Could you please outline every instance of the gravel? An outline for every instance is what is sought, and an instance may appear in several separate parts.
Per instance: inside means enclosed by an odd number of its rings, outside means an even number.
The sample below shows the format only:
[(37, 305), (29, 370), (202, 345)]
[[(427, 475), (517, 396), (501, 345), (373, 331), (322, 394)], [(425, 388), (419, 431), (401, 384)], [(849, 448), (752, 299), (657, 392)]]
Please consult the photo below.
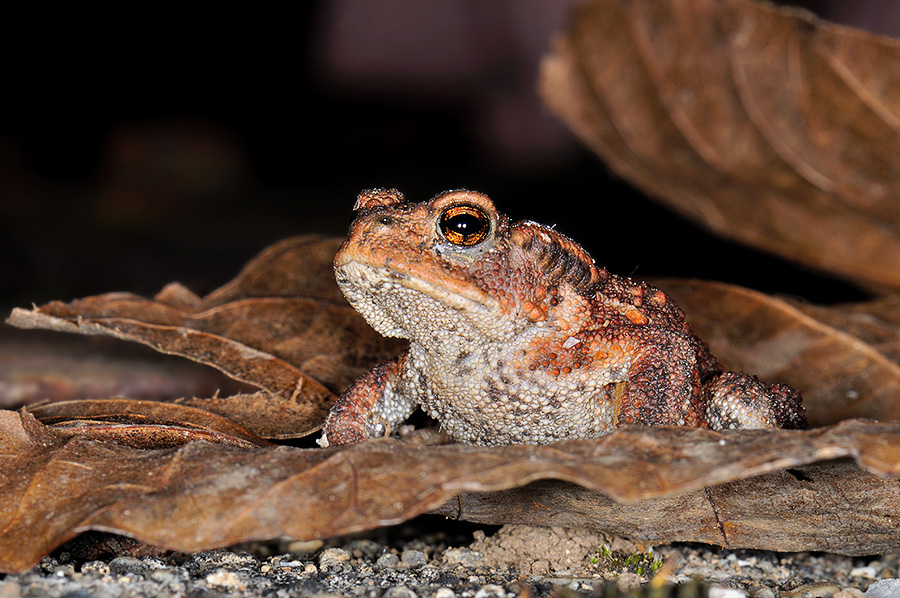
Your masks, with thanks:
[(0, 598), (42, 596), (66, 598), (95, 597), (105, 598), (190, 596), (194, 598), (265, 596), (274, 598), (348, 596), (399, 598), (428, 597), (508, 598), (514, 596), (624, 596), (740, 598), (819, 597), (848, 598), (878, 598), (900, 596), (900, 554), (857, 558), (817, 553), (788, 554), (758, 551), (727, 551), (704, 545), (679, 544), (653, 547), (583, 531), (517, 526), (485, 528), (425, 517), (405, 525), (327, 541), (253, 543), (229, 549), (191, 554), (165, 553), (153, 556), (110, 555), (105, 559), (83, 560), (64, 547), (24, 574), (4, 576), (0, 582)]

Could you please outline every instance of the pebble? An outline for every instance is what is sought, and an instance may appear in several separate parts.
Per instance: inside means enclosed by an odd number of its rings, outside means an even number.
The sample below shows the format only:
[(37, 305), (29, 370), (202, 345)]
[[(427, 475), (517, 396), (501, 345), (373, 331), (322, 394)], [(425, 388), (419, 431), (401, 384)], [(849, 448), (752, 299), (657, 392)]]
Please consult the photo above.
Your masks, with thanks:
[(839, 586), (831, 582), (811, 582), (804, 583), (795, 587), (790, 590), (786, 590), (781, 593), (784, 598), (829, 598), (842, 589)]
[(477, 567), (478, 563), (484, 560), (484, 555), (480, 552), (464, 548), (449, 548), (443, 552), (443, 561), (448, 564), (461, 565), (465, 567)]
[(164, 585), (167, 585), (182, 581), (181, 577), (179, 576), (178, 571), (172, 568), (164, 567), (166, 568), (160, 568), (153, 570), (150, 574), (150, 579)]
[(206, 582), (211, 586), (229, 590), (242, 592), (246, 590), (246, 586), (236, 572), (225, 569), (218, 569), (206, 576)]
[(287, 551), (296, 555), (309, 555), (313, 554), (323, 547), (324, 544), (322, 540), (315, 540), (311, 541), (295, 541), (288, 544)]
[(399, 564), (400, 560), (396, 554), (390, 553), (386, 553), (378, 558), (375, 564), (376, 569), (380, 569), (395, 568)]
[(501, 598), (505, 597), (506, 593), (504, 588), (500, 586), (492, 584), (486, 584), (475, 593), (475, 598)]
[(417, 550), (403, 550), (401, 557), (401, 561), (405, 564), (411, 567), (420, 567), (426, 564), (428, 560), (424, 552)]
[(379, 543), (366, 539), (353, 540), (348, 544), (347, 549), (352, 553), (355, 558), (363, 558), (361, 557), (373, 558), (380, 554), (385, 549)]
[(338, 548), (329, 548), (322, 552), (319, 558), (319, 567), (322, 568), (335, 567), (349, 561), (352, 555), (346, 550)]
[(415, 592), (409, 588), (405, 586), (395, 586), (397, 587), (392, 587), (387, 590), (384, 595), (384, 598), (418, 598)]
[(108, 564), (101, 561), (90, 561), (82, 564), (81, 570), (83, 574), (94, 574), (100, 577), (104, 577), (110, 575), (111, 572)]
[(236, 552), (225, 550), (213, 550), (196, 553), (192, 560), (199, 566), (201, 570), (207, 570), (211, 571), (219, 567), (228, 567), (232, 568), (249, 567), (255, 566), (258, 559), (253, 555), (246, 552)]
[(109, 571), (115, 574), (122, 575), (137, 575), (146, 576), (149, 572), (149, 567), (139, 559), (127, 556), (121, 556), (113, 559), (109, 562)]
[(452, 589), (446, 587), (442, 587), (435, 590), (434, 598), (455, 598), (456, 594)]
[(872, 583), (864, 594), (866, 598), (895, 598), (900, 596), (900, 579), (885, 579)]

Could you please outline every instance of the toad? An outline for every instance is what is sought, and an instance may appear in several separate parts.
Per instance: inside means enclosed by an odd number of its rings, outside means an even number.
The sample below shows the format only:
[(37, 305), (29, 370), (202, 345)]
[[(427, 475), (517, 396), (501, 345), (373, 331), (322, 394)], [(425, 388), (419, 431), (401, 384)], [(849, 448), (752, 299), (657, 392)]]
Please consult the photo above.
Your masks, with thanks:
[(724, 371), (705, 343), (692, 332), (681, 309), (662, 290), (612, 274), (597, 265), (581, 246), (553, 229), (530, 221), (510, 222), (484, 194), (465, 190), (448, 191), (422, 203), (408, 203), (397, 189), (363, 191), (356, 200), (356, 218), (334, 261), (337, 282), (349, 302), (381, 335), (409, 339), (409, 349), (366, 374), (345, 391), (330, 410), (319, 445), (347, 445), (390, 433), (419, 407), (440, 423), (441, 429), (457, 441), (479, 445), (538, 444), (604, 435), (625, 424), (694, 426), (719, 430), (733, 428), (804, 428), (806, 415), (798, 392), (783, 384), (768, 385), (748, 374)]

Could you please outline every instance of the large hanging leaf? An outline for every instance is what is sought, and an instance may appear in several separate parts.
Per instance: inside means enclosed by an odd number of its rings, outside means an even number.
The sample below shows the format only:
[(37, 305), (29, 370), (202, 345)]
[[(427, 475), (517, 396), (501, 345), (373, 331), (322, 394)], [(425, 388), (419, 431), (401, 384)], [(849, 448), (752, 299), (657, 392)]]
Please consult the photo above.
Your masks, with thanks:
[(618, 174), (685, 215), (722, 234), (872, 287), (900, 289), (900, 153), (900, 69), (900, 41), (819, 21), (807, 13), (750, 0), (596, 0), (575, 8), (570, 30), (556, 40), (554, 52), (543, 63), (540, 88), (545, 102)]

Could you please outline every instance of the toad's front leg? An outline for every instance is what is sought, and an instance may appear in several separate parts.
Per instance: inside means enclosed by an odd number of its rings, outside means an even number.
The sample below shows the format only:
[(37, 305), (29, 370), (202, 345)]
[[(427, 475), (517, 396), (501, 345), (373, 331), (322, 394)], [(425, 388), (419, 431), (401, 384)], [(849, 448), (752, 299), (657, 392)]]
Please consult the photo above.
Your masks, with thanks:
[(367, 439), (384, 435), (408, 418), (418, 404), (402, 391), (401, 377), (407, 358), (407, 351), (391, 360), (376, 367), (359, 379), (341, 395), (332, 407), (327, 417), (322, 436), (317, 442), (322, 447), (347, 445), (357, 443)]

